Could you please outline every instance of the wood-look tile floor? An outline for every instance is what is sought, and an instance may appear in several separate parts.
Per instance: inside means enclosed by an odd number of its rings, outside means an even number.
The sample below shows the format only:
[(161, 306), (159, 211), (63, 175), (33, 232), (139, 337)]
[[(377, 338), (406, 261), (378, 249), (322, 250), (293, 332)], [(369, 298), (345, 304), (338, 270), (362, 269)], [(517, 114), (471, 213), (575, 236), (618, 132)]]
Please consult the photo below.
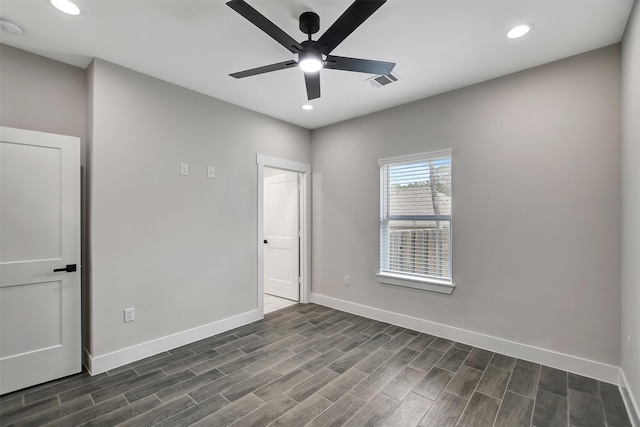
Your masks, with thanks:
[(284, 308), (289, 307), (298, 303), (297, 301), (294, 301), (267, 294), (265, 292), (263, 301), (264, 303), (264, 314), (272, 313), (272, 312), (280, 310)]
[(544, 366), (313, 304), (297, 305), (266, 315), (264, 320), (91, 377), (85, 373), (37, 386), (0, 397), (0, 424), (27, 426), (121, 425), (126, 426), (318, 426), (551, 427), (631, 427), (617, 386)]

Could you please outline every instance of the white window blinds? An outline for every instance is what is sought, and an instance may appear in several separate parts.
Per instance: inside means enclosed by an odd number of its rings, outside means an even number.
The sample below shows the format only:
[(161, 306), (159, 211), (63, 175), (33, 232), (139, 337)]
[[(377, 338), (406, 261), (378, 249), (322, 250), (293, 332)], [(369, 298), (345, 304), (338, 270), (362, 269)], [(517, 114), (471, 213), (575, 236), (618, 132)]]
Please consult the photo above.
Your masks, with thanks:
[(436, 279), (440, 281), (451, 282), (451, 234), (452, 230), (451, 215), (452, 182), (451, 151), (447, 150), (402, 158), (384, 159), (380, 161), (380, 273), (390, 273)]

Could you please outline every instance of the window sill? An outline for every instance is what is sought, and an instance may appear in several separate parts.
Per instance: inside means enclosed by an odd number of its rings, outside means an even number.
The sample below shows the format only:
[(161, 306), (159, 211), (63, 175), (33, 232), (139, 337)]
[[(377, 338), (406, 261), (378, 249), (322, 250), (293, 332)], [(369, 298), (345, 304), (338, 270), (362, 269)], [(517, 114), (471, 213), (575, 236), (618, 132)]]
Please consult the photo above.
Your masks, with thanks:
[(379, 272), (377, 276), (380, 283), (417, 289), (446, 294), (451, 294), (456, 286), (452, 283), (435, 279), (422, 278), (413, 276), (383, 272), (385, 273)]

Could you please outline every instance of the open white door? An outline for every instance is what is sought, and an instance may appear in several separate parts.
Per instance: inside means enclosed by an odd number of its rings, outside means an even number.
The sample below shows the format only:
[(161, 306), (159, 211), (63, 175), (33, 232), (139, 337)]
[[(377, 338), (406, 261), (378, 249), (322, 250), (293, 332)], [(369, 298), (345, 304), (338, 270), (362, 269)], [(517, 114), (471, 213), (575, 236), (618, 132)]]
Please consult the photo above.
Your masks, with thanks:
[(298, 205), (298, 177), (296, 173), (287, 173), (280, 175), (264, 178), (264, 292), (276, 296), (293, 300), (299, 301), (299, 240), (298, 235), (299, 225)]
[(81, 371), (80, 214), (80, 138), (0, 127), (0, 360), (0, 395)]

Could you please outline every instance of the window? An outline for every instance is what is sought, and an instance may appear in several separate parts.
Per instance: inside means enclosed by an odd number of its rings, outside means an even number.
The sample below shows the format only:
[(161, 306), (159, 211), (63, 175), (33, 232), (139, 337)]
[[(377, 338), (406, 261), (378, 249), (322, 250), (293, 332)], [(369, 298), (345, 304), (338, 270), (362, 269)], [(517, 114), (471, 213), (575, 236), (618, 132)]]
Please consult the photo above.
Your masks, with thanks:
[(380, 160), (380, 271), (378, 275), (380, 282), (384, 283), (448, 293), (453, 291), (451, 260), (452, 223), (451, 218), (452, 178), (452, 158), (450, 150), (446, 150), (418, 155)]

